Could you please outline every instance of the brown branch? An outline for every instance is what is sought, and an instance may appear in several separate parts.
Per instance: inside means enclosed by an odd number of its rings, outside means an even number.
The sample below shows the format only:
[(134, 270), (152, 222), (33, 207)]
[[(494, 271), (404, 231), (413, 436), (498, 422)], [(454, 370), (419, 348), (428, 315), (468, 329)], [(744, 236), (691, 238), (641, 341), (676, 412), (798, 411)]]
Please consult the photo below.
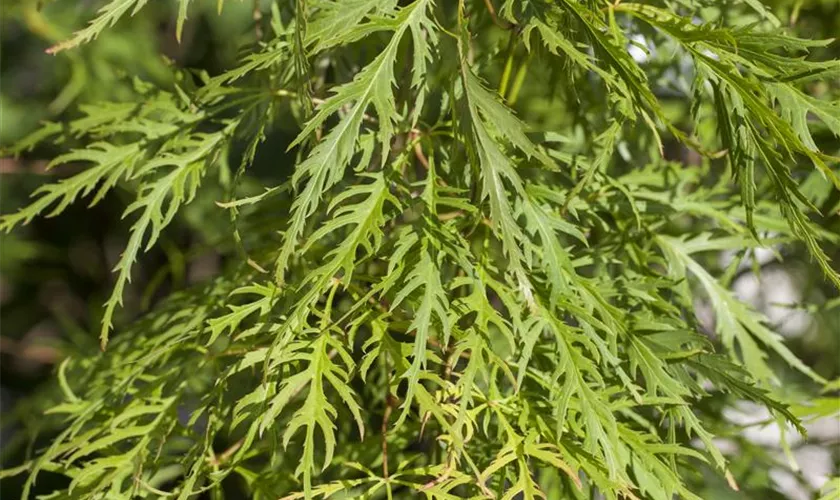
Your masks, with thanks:
[(215, 467), (222, 465), (228, 461), (233, 454), (240, 449), (244, 441), (244, 438), (241, 438), (224, 451), (218, 456), (214, 454), (208, 461)]
[(17, 358), (24, 360), (48, 365), (56, 363), (62, 359), (61, 352), (53, 346), (19, 342), (13, 339), (6, 337), (0, 337), (0, 353), (5, 353)]
[(421, 135), (420, 131), (416, 129), (412, 129), (410, 132), (410, 140), (415, 141), (414, 146), (414, 153), (416, 157), (420, 163), (427, 171), (430, 170), (430, 165), (428, 160), (423, 151), (421, 143), (418, 139)]
[(24, 162), (16, 158), (8, 157), (0, 158), (0, 174), (18, 174), (41, 175), (49, 175), (52, 173), (46, 169), (49, 162), (40, 160), (31, 162)]
[(516, 28), (516, 24), (510, 23), (509, 21), (499, 18), (491, 0), (484, 0), (484, 3), (494, 23), (501, 28), (506, 30), (510, 30)]

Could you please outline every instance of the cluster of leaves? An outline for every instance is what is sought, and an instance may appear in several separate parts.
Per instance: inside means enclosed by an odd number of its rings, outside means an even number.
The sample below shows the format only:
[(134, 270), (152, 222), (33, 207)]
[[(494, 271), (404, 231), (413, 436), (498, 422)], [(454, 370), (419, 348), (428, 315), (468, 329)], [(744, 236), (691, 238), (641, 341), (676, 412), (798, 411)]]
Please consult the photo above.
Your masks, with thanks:
[[(137, 196), (125, 211), (131, 229), (101, 321), (103, 354), (66, 361), (60, 366), (50, 442), (26, 463), (2, 474), (26, 474), (25, 498), (45, 471), (65, 475), (70, 484), (49, 498), (189, 497), (237, 483), (255, 498), (374, 497), (388, 496), (549, 498), (700, 498), (688, 487), (692, 469), (706, 463), (738, 487), (714, 438), (727, 432), (713, 404), (720, 396), (756, 402), (801, 431), (800, 413), (789, 407), (780, 391), (775, 361), (783, 360), (819, 390), (830, 383), (794, 356), (761, 314), (728, 291), (733, 275), (756, 248), (804, 246), (828, 281), (840, 286), (826, 249), (836, 248), (839, 237), (820, 227), (820, 209), (837, 214), (838, 160), (817, 146), (816, 127), (840, 137), (840, 105), (806, 94), (806, 85), (840, 75), (840, 61), (808, 61), (806, 51), (829, 43), (794, 38), (755, 0), (731, 7), (757, 22), (733, 25), (722, 2), (691, 0), (615, 4), (588, 0), (507, 0), (496, 7), (491, 1), (300, 0), (270, 3), (266, 41), (248, 49), (239, 66), (216, 76), (180, 71), (171, 90), (137, 81), (135, 100), (85, 106), (75, 120), (48, 124), (13, 148), (17, 154), (45, 141), (84, 144), (54, 159), (50, 167), (83, 163), (81, 172), (37, 189), (31, 204), (0, 218), (0, 228), (10, 230), (39, 216), (55, 216), (81, 198), (94, 204), (118, 186)], [(154, 311), (109, 338), (136, 259), (150, 247), (212, 174), (225, 179), (230, 198), (217, 204), (218, 217), (230, 217), (236, 263), (210, 283), (168, 296)], [(243, 180), (271, 128), (279, 121), (300, 121), (293, 175), (259, 192), (243, 193)], [(641, 63), (629, 51), (640, 35), (688, 66), (680, 68), (694, 83), (680, 90), (693, 103), (687, 124), (669, 115), (652, 66)], [(144, 0), (108, 1), (88, 26), (51, 51), (73, 50), (147, 4)], [(555, 97), (554, 112), (569, 116), (546, 126), (513, 112), (527, 84)], [(563, 88), (525, 81), (537, 60), (563, 73), (551, 75)], [(666, 142), (675, 140), (700, 154), (694, 163), (663, 158)], [(711, 331), (695, 317), (695, 306), (709, 301), (716, 317)], [(738, 256), (719, 274), (708, 257), (725, 250)], [(179, 37), (191, 2), (181, 0), (177, 20)], [(795, 176), (803, 162), (810, 164), (807, 180)], [(230, 160), (240, 163), (229, 180)]]

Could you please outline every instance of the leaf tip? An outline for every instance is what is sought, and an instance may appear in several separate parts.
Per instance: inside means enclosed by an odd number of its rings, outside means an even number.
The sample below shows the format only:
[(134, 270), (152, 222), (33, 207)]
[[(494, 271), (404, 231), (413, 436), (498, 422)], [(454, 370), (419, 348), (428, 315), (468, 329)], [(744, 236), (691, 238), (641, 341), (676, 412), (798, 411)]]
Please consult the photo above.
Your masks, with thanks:
[(729, 469), (726, 469), (725, 473), (725, 477), (730, 488), (735, 491), (740, 491), (739, 485), (737, 483), (734, 477)]

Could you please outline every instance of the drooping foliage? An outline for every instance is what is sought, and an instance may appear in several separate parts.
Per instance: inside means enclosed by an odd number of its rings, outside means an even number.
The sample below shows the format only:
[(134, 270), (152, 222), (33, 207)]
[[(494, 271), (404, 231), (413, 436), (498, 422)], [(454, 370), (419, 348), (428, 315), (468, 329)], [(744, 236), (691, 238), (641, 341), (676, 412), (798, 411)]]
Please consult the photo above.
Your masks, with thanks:
[[(48, 441), (22, 465), (2, 475), (25, 474), (24, 498), (47, 473), (66, 475), (68, 485), (48, 498), (220, 498), (232, 483), (252, 498), (537, 498), (701, 498), (693, 488), (697, 468), (710, 469), (739, 487), (715, 438), (732, 433), (718, 413), (725, 401), (750, 401), (767, 408), (774, 419), (803, 433), (801, 419), (812, 414), (783, 390), (780, 373), (794, 374), (814, 395), (831, 383), (795, 355), (761, 313), (729, 290), (732, 276), (759, 248), (802, 249), (830, 287), (840, 287), (840, 276), (831, 260), (840, 239), (826, 220), (838, 213), (840, 104), (810, 92), (814, 84), (837, 85), (840, 61), (810, 58), (831, 41), (796, 38), (759, 1), (653, 0), (636, 3), (587, 0), (279, 0), (264, 3), (261, 39), (242, 47), (239, 65), (216, 74), (174, 68), (171, 86), (134, 81), (133, 99), (86, 104), (65, 121), (50, 122), (9, 149), (19, 155), (42, 143), (71, 145), (49, 168), (83, 167), (34, 191), (31, 203), (2, 217), (0, 227), (7, 232), (38, 217), (58, 216), (73, 203), (95, 204), (119, 189), (133, 197), (123, 213), (127, 234), (98, 330), (103, 352), (65, 359), (46, 403)], [(209, 183), (227, 192), (202, 214), (229, 221), (226, 269), (202, 285), (174, 292), (141, 318), (119, 316), (135, 267)], [(83, 47), (147, 6), (146, 0), (105, 0), (88, 25), (49, 49), (60, 56)], [(257, 177), (248, 170), (280, 126), (298, 128), (272, 175)], [(174, 12), (178, 40), (194, 6), (181, 0)], [(710, 304), (712, 324), (695, 314), (700, 303)], [(711, 259), (724, 251), (736, 256), (722, 268)], [(690, 103), (688, 116), (673, 113), (673, 101)]]

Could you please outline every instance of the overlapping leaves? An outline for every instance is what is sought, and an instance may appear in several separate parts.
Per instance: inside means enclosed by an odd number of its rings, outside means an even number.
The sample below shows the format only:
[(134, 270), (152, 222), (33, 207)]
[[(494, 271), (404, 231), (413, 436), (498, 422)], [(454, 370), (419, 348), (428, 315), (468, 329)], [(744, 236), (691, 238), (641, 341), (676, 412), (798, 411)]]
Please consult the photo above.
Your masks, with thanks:
[[(82, 172), (39, 189), (32, 205), (1, 219), (5, 230), (41, 215), (57, 215), (77, 199), (91, 196), (94, 204), (119, 184), (136, 193), (125, 214), (135, 217), (103, 323), (103, 346), (137, 258), (196, 196), (203, 178), (243, 140), (247, 145), (241, 176), (277, 115), (276, 98), (311, 99), (316, 106), (290, 146), (301, 153), (290, 181), (217, 208), (272, 221), (267, 231), (283, 233), (281, 246), (223, 273), (211, 287), (170, 297), (148, 317), (133, 324), (99, 357), (68, 361), (60, 371), (59, 433), (37, 458), (10, 473), (29, 472), (29, 488), (43, 469), (71, 477), (68, 494), (189, 498), (209, 489), (220, 495), (229, 477), (238, 476), (255, 498), (423, 494), (433, 497), (547, 497), (543, 471), (560, 472), (556, 491), (565, 496), (692, 498), (685, 470), (706, 463), (728, 475), (706, 404), (711, 392), (757, 402), (796, 425), (796, 417), (775, 394), (776, 377), (767, 357), (771, 352), (818, 384), (826, 381), (793, 355), (759, 312), (737, 300), (703, 253), (760, 246), (755, 237), (773, 231), (775, 245), (805, 244), (827, 276), (836, 280), (821, 245), (837, 244), (811, 217), (813, 208), (792, 174), (794, 160), (807, 157), (829, 180), (837, 176), (813, 135), (808, 117), (815, 116), (835, 135), (840, 129), (836, 106), (805, 94), (800, 83), (836, 71), (836, 63), (807, 62), (789, 53), (818, 45), (769, 30), (694, 24), (691, 19), (646, 5), (508, 0), (497, 13), (482, 3), (297, 0), (287, 28), (232, 70), (167, 92), (147, 91), (139, 104), (115, 103), (84, 109), (84, 116), (64, 125), (48, 125), (19, 148), (54, 137), (85, 142), (53, 164), (82, 163)], [(491, 84), (496, 54), (477, 28), (483, 20), (510, 30), (511, 61), (517, 48), (563, 59), (609, 94), (608, 116), (594, 117), (580, 149), (527, 129), (527, 111), (518, 117)], [(720, 144), (705, 144), (670, 121), (644, 68), (625, 51), (635, 22), (644, 22), (675, 42), (694, 61), (696, 106), (714, 110)], [(146, 2), (117, 0), (108, 3), (93, 22), (58, 49), (85, 42)], [(702, 166), (664, 162), (661, 136), (676, 138), (708, 155)], [(691, 310), (700, 299), (711, 302), (719, 342), (706, 336)], [(305, 74), (311, 60), (331, 70), (329, 87)], [(281, 191), (294, 198), (282, 212), (265, 200)], [(737, 175), (738, 191), (720, 173), (725, 162)], [(179, 33), (191, 2), (181, 0), (177, 16)], [(758, 184), (771, 186), (777, 202), (766, 199)], [(274, 280), (259, 271), (274, 264)], [(285, 26), (277, 8), (273, 26)]]

